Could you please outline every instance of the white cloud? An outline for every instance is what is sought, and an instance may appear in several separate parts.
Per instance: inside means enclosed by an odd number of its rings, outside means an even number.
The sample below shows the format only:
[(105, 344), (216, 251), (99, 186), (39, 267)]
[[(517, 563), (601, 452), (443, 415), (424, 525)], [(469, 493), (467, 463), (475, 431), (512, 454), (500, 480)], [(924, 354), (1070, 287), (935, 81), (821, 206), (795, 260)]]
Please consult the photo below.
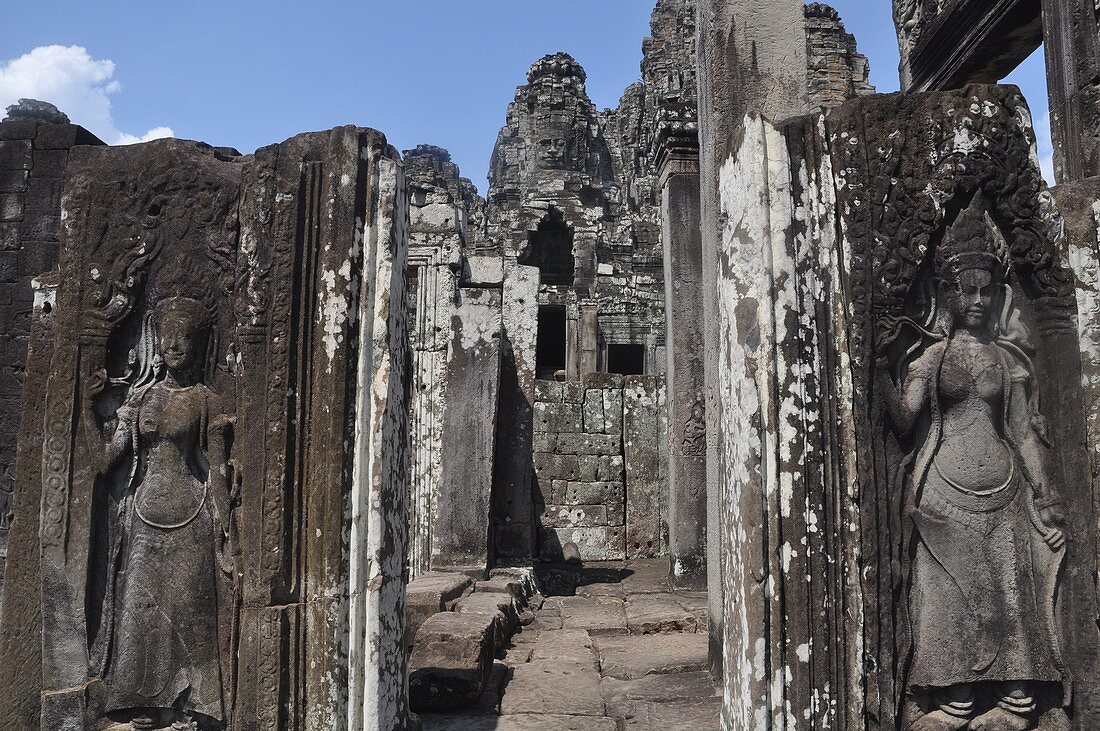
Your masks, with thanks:
[(16, 102), (20, 98), (31, 98), (53, 103), (75, 123), (84, 126), (109, 144), (130, 144), (174, 135), (169, 127), (159, 126), (137, 135), (119, 130), (112, 116), (110, 95), (121, 92), (121, 84), (113, 78), (116, 64), (108, 59), (93, 59), (84, 47), (51, 45), (36, 47), (28, 53), (9, 61), (0, 61), (0, 110)]

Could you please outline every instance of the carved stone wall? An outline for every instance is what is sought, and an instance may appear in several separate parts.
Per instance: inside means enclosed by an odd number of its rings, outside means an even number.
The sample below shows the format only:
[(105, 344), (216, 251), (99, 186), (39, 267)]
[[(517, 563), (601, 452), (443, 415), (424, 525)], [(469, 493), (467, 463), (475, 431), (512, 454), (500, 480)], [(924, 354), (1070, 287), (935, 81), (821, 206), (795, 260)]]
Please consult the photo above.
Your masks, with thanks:
[(1100, 25), (1100, 7), (1083, 0), (1045, 0), (1042, 4), (1045, 49), (1056, 179), (1060, 182), (1070, 182), (1100, 175)]
[[(777, 127), (753, 115), (719, 175), (720, 206), (728, 218), (719, 249), (720, 405), (722, 417), (723, 562), (736, 573), (726, 583), (724, 645), (763, 669), (752, 677), (782, 681), (750, 686), (752, 707), (771, 710), (763, 728), (784, 728), (803, 718), (823, 726), (884, 729), (1005, 722), (1020, 728), (1091, 728), (1097, 724), (1100, 653), (1095, 582), (1097, 534), (1073, 280), (1063, 255), (1059, 217), (1030, 152), (1034, 138), (1026, 105), (1014, 87), (972, 86), (954, 92), (870, 97)], [(727, 694), (746, 680), (727, 654)], [(725, 723), (738, 724), (747, 708), (730, 703)], [(980, 397), (994, 406), (979, 419), (968, 411)], [(741, 614), (766, 621), (737, 626), (729, 620)]]
[(24, 99), (21, 104), (12, 106), (0, 126), (0, 595), (5, 575), (4, 567), (11, 524), (17, 441), (23, 386), (28, 377), (25, 371), (31, 327), (33, 295), (31, 279), (56, 267), (61, 194), (65, 181), (69, 150), (75, 145), (102, 145), (100, 141), (85, 129), (69, 123), (68, 118), (51, 105)]
[[(29, 499), (16, 505), (17, 520), (39, 525), (40, 542), (27, 535), (13, 550), (13, 563), (29, 581), (8, 594), (25, 610), (1, 620), (0, 667), (7, 676), (0, 711), (3, 728), (161, 728), (191, 720), (201, 729), (404, 728), (408, 709), (403, 638), (407, 506), (408, 344), (405, 301), (408, 212), (403, 170), (381, 134), (345, 127), (297, 137), (244, 158), (192, 142), (169, 140), (116, 148), (75, 148), (63, 202), (60, 278), (39, 285), (29, 371), (46, 374), (26, 401), (18, 480)], [(32, 425), (44, 413), (45, 439)]]

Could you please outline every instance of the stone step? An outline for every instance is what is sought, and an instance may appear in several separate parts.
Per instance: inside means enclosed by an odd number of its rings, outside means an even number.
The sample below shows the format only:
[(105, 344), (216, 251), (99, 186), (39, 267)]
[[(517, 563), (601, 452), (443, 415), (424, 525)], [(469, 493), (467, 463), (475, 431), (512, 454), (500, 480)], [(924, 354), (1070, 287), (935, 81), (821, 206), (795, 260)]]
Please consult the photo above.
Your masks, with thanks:
[(627, 627), (631, 634), (651, 634), (673, 632), (697, 632), (698, 621), (694, 614), (686, 609), (681, 601), (671, 594), (635, 594), (628, 596), (625, 605)]
[(519, 617), (515, 600), (509, 593), (484, 591), (471, 594), (458, 601), (455, 605), (454, 612), (464, 614), (480, 614), (494, 617), (496, 630), (494, 637), (494, 643), (496, 647), (502, 647), (512, 635), (519, 623)]
[(493, 666), (494, 644), (493, 637), (496, 630), (497, 618), (492, 614), (441, 612), (427, 619), (418, 631), (409, 662), (409, 679), (410, 703), (414, 711), (446, 711), (460, 709), (478, 701), (489, 680)]
[(456, 602), (466, 593), (473, 583), (468, 577), (462, 574), (443, 572), (431, 572), (423, 575), (408, 584), (407, 588), (406, 617), (406, 634), (410, 647), (416, 637), (416, 633), (428, 618), (440, 612), (451, 610)]

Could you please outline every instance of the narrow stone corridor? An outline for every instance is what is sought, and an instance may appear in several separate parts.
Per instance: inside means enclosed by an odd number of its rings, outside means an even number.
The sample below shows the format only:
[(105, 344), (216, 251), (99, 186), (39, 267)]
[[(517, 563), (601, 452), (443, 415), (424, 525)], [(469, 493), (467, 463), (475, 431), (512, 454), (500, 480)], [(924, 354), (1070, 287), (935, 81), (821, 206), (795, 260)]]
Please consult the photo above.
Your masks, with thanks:
[(451, 713), (421, 714), (425, 731), (615, 731), (627, 729), (717, 729), (721, 703), (707, 670), (706, 596), (705, 592), (674, 592), (667, 583), (667, 559), (629, 562), (588, 563), (583, 565), (541, 565), (536, 571), (538, 588), (547, 595), (535, 594), (519, 613), (523, 626), (497, 650), (489, 680), (476, 703)]

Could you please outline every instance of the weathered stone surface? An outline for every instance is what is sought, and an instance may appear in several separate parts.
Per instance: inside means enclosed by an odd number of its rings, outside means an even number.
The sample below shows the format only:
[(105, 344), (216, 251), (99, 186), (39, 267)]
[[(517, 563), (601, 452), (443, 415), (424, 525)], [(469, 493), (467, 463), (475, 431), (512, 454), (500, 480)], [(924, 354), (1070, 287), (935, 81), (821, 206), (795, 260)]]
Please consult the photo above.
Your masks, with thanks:
[[(717, 288), (722, 260), (719, 254), (725, 213), (719, 191), (719, 174), (729, 159), (747, 113), (756, 112), (777, 120), (807, 112), (809, 100), (805, 35), (799, 27), (805, 20), (805, 3), (794, 0), (762, 4), (745, 0), (699, 0), (697, 36), (701, 202), (704, 343), (705, 359), (704, 377), (707, 450), (708, 522), (708, 593), (711, 601), (712, 670), (723, 677), (728, 700), (723, 723), (750, 728), (756, 708), (766, 706), (768, 677), (749, 675), (755, 651), (755, 637), (762, 635), (762, 619), (754, 608), (765, 588), (752, 579), (745, 552), (722, 543), (727, 520), (737, 515), (752, 516), (761, 496), (742, 494), (744, 504), (734, 505), (734, 496), (723, 492), (724, 443), (748, 443), (748, 434), (727, 435), (728, 429), (719, 397), (726, 376), (718, 370), (725, 354), (720, 343), (720, 312), (729, 298)], [(749, 535), (763, 528), (753, 525), (755, 518), (747, 518)], [(726, 590), (752, 597), (737, 596), (727, 603)], [(728, 621), (738, 628), (727, 635), (724, 627)], [(721, 664), (728, 657), (732, 666), (723, 674)]]
[(604, 716), (604, 704), (599, 691), (599, 675), (594, 668), (585, 664), (577, 664), (556, 660), (534, 661), (516, 667), (505, 691), (501, 706), (502, 715), (507, 716), (517, 714), (556, 714), (580, 716)]
[(808, 71), (808, 93), (811, 107), (821, 107), (830, 108), (857, 97), (873, 94), (876, 90), (869, 82), (870, 69), (868, 59), (858, 51), (855, 37), (847, 33), (838, 12), (827, 4), (812, 1), (805, 6)]
[(994, 83), (1003, 78), (1031, 54), (1043, 41), (1043, 3), (1033, 0), (1014, 0), (993, 5), (960, 2), (926, 3), (915, 0), (893, 0), (894, 18), (901, 51), (901, 75), (903, 88), (919, 91), (958, 88), (971, 82)]
[[(58, 262), (58, 235), (61, 218), (60, 191), (65, 182), (70, 148), (76, 145), (100, 145), (104, 144), (81, 127), (70, 124), (68, 118), (50, 103), (23, 99), (8, 109), (8, 115), (0, 124), (0, 615), (3, 611), (2, 591), (9, 549), (9, 538), (15, 513), (16, 458), (23, 394), (23, 382), (29, 378), (26, 367), (31, 330), (33, 297), (31, 283), (32, 278), (55, 269)], [(64, 139), (55, 144), (47, 139), (54, 128)]]
[(579, 559), (603, 561), (620, 560), (626, 558), (625, 545), (625, 531), (623, 527), (609, 527), (543, 528), (541, 535), (541, 555), (544, 561), (564, 561), (563, 547), (571, 543), (579, 547)]
[(443, 469), (433, 531), (432, 567), (478, 565), (487, 569), (491, 559), (489, 541), (496, 434), (496, 418), (500, 384), (502, 321), (502, 294), (498, 289), (462, 288), (452, 315), (452, 337), (446, 370), (448, 402), (444, 415)]
[(1042, 13), (1052, 138), (1054, 149), (1054, 170), (1056, 180), (1060, 183), (1077, 181), (1100, 175), (1100, 83), (1097, 78), (1100, 71), (1100, 18), (1094, 5), (1082, 0), (1042, 0)]
[(443, 612), (428, 619), (417, 633), (416, 640), (409, 662), (409, 690), (411, 707), (417, 711), (436, 711), (457, 709), (471, 704), (478, 700), (489, 680), (493, 666), (495, 619), (491, 614)]
[[(53, 348), (43, 348), (30, 366), (47, 377), (25, 413), (47, 427), (27, 474), (41, 474), (42, 498), (24, 506), (26, 525), (38, 524), (41, 543), (26, 542), (42, 573), (19, 588), (41, 603), (42, 621), (18, 628), (43, 650), (40, 667), (22, 687), (9, 686), (4, 717), (28, 728), (93, 728), (108, 713), (125, 719), (156, 708), (171, 722), (194, 712), (207, 725), (271, 724), (285, 717), (302, 726), (363, 728), (364, 715), (388, 728), (404, 729), (407, 713), (403, 639), (406, 471), (405, 187), (394, 153), (374, 131), (345, 127), (266, 148), (247, 159), (197, 143), (172, 140), (115, 148), (75, 146), (68, 161), (57, 300), (43, 296), (37, 307), (55, 312)], [(43, 208), (60, 207), (53, 184), (28, 191)], [(3, 645), (2, 668), (20, 667), (10, 645)], [(51, 148), (47, 170), (59, 171), (60, 153)], [(170, 553), (172, 571), (160, 566)]]
[(704, 587), (706, 582), (706, 432), (704, 391), (704, 337), (700, 213), (699, 155), (697, 133), (663, 136), (659, 159), (662, 185), (662, 227), (666, 288), (666, 318), (669, 335), (666, 402), (668, 429), (667, 471), (668, 477), (668, 548), (671, 558), (671, 579), (679, 586)]
[[(789, 712), (822, 725), (859, 726), (869, 715), (900, 728), (925, 728), (970, 698), (970, 681), (996, 689), (963, 712), (976, 728), (1008, 713), (1021, 728), (1031, 710), (1086, 729), (1100, 707), (1092, 688), (1100, 666), (1100, 635), (1095, 628), (1095, 494), (1087, 474), (1079, 337), (1073, 282), (1060, 253), (1062, 229), (1033, 157), (1031, 115), (1013, 87), (973, 86), (951, 92), (868, 98), (777, 127), (750, 114), (718, 177), (724, 228), (718, 249), (720, 309), (723, 536), (723, 648), (727, 663), (725, 724), (748, 722), (774, 673), (782, 673)], [(826, 686), (846, 699), (833, 711), (816, 704)], [(1064, 695), (1065, 669), (1074, 677), (1074, 698)], [(982, 656), (990, 646), (1022, 648), (1018, 651)], [(980, 372), (992, 380), (988, 392), (976, 387)], [(1085, 543), (1066, 550), (1067, 532)], [(745, 662), (764, 656), (763, 671)]]
[(622, 602), (611, 598), (588, 599), (583, 597), (565, 597), (561, 606), (563, 625), (566, 629), (578, 629), (587, 631), (592, 636), (622, 634), (627, 632), (624, 607)]
[(410, 645), (415, 638), (417, 632), (427, 619), (442, 611), (449, 611), (472, 585), (472, 581), (465, 575), (452, 573), (432, 572), (421, 576), (408, 584), (406, 591), (406, 635)]
[(601, 691), (606, 702), (608, 716), (622, 720), (627, 728), (651, 729), (655, 728), (718, 729), (721, 709), (721, 699), (709, 674), (705, 672), (686, 672), (688, 673), (648, 675), (634, 680), (619, 680), (608, 678), (601, 679)]
[[(667, 543), (667, 483), (662, 465), (667, 463), (667, 449), (662, 450), (664, 432), (661, 421), (666, 419), (663, 383), (651, 377), (628, 376), (622, 394), (623, 407), (624, 461), (626, 477), (626, 559), (652, 558), (662, 554)], [(705, 512), (693, 517), (697, 521), (705, 521)]]
[(632, 680), (648, 675), (693, 672), (705, 670), (708, 665), (708, 638), (702, 634), (665, 634), (659, 635), (597, 636), (593, 641), (599, 654), (601, 671), (604, 676), (624, 680)]
[(695, 616), (670, 594), (635, 594), (627, 597), (625, 605), (627, 627), (631, 634), (647, 634), (673, 632), (695, 632), (698, 625)]

